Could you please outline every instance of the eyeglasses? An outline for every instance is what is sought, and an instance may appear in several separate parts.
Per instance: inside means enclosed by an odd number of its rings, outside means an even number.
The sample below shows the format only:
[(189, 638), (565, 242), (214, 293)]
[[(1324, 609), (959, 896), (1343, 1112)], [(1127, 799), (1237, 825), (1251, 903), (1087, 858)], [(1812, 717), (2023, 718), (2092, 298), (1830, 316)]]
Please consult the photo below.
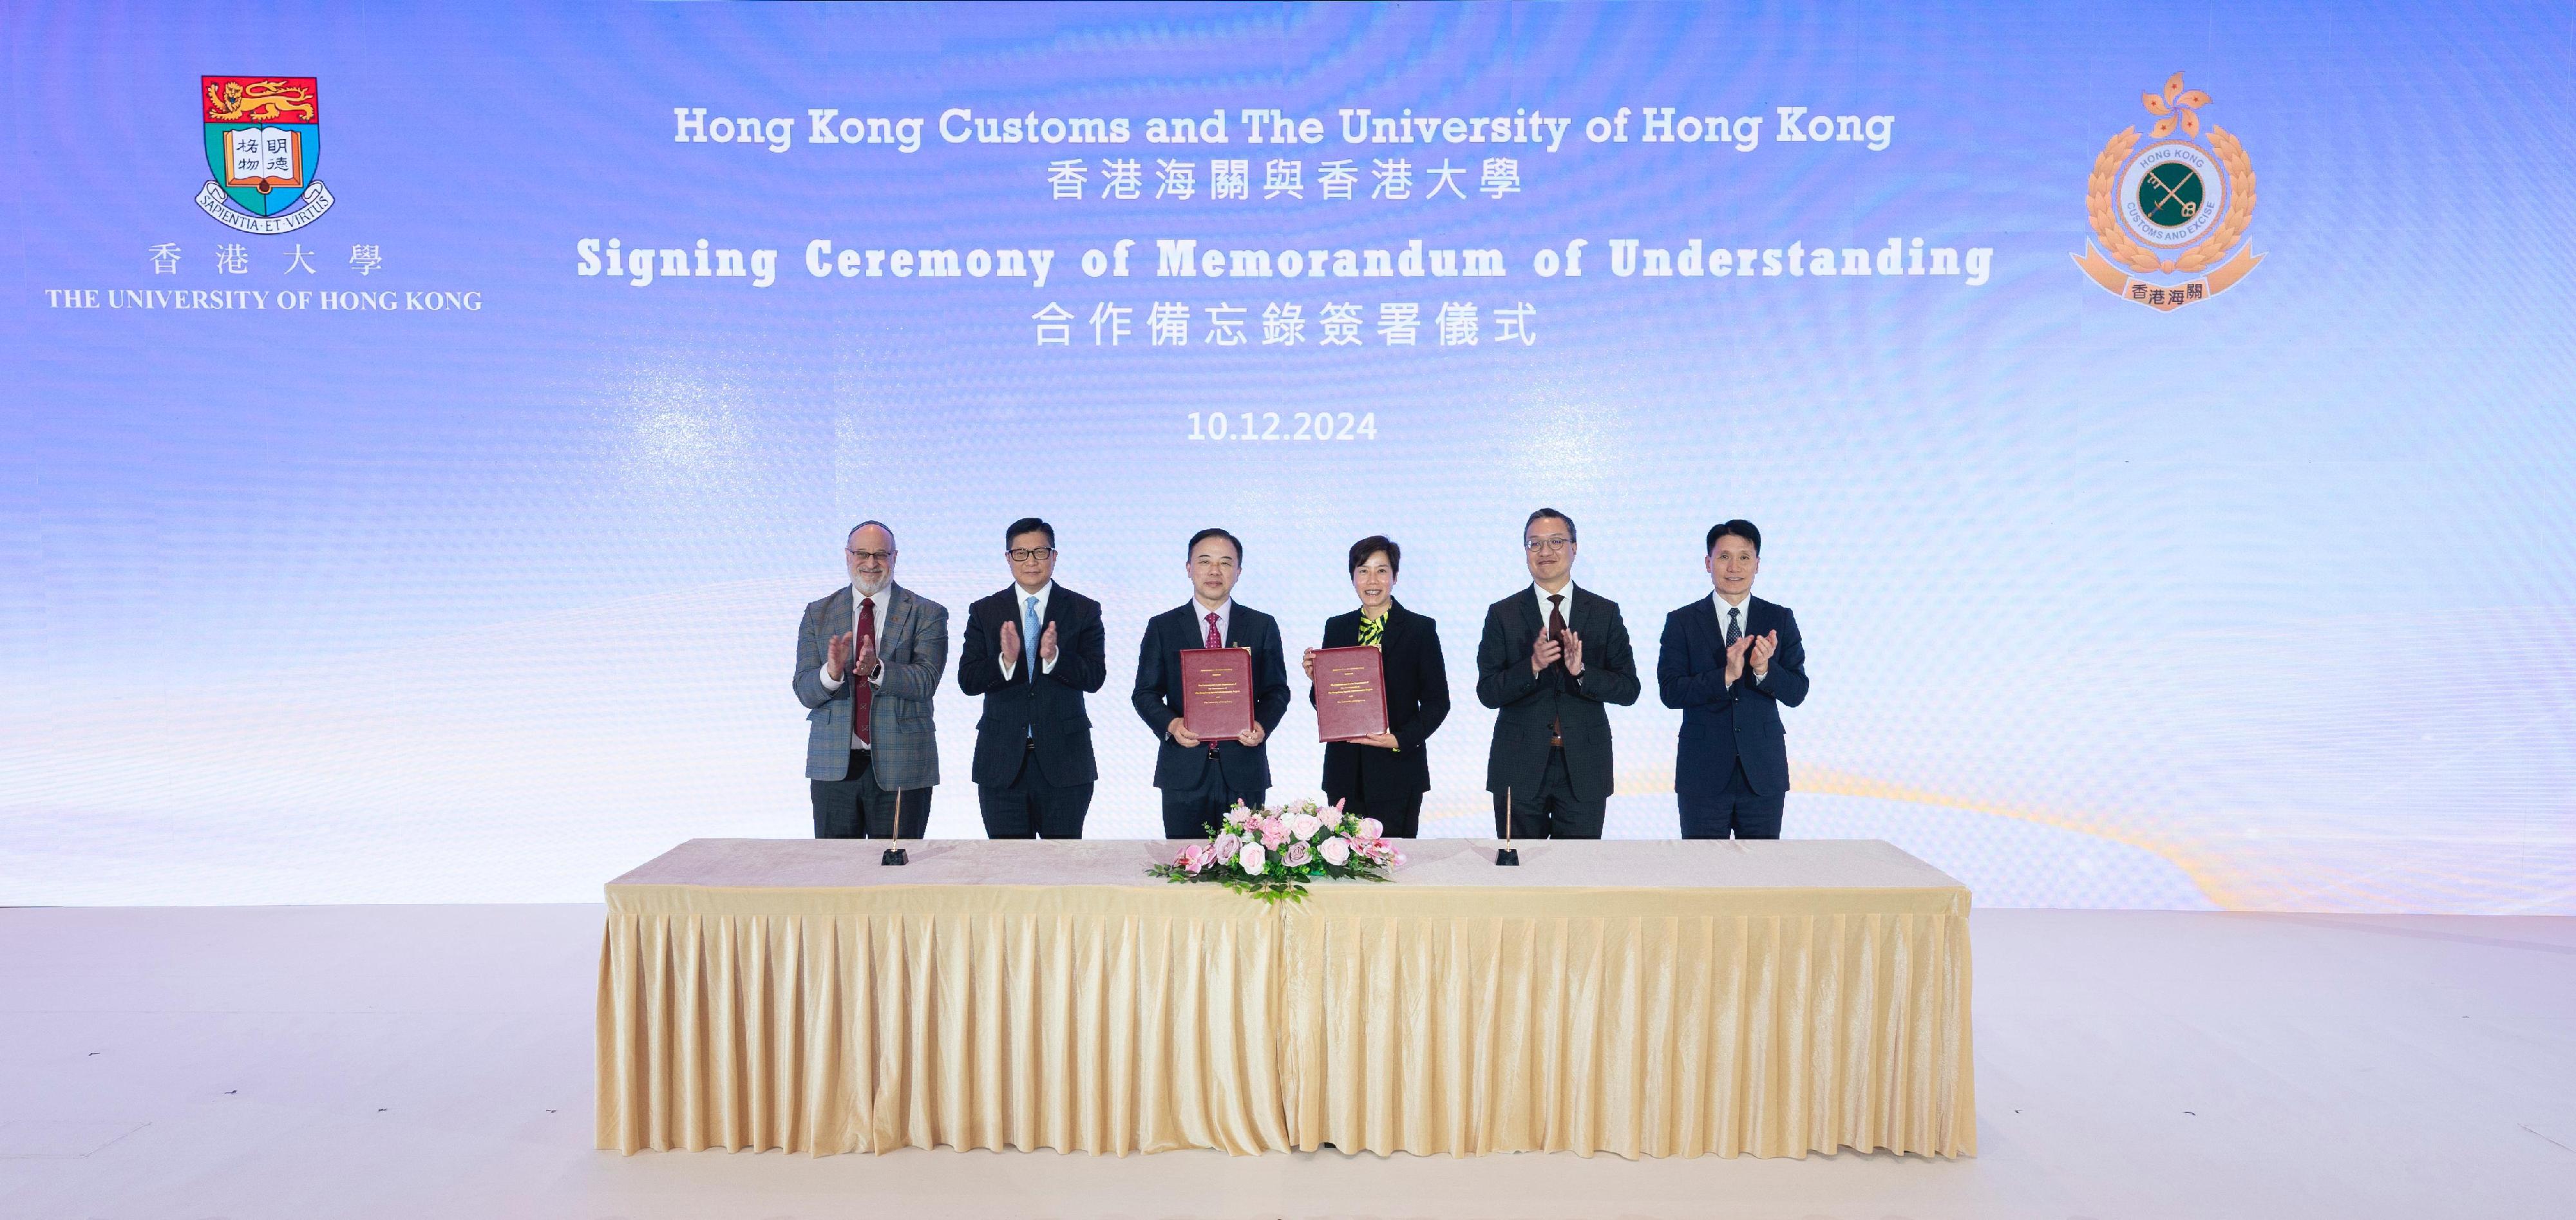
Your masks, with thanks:
[(1012, 563), (1030, 563), (1052, 556), (1055, 552), (1054, 548), (1009, 549), (1006, 553)]
[(896, 552), (889, 550), (861, 550), (845, 548), (845, 552), (854, 562), (883, 564), (889, 561), (895, 556)]
[(1545, 538), (1525, 538), (1525, 549), (1533, 553), (1558, 553), (1566, 551), (1573, 541), (1565, 535)]

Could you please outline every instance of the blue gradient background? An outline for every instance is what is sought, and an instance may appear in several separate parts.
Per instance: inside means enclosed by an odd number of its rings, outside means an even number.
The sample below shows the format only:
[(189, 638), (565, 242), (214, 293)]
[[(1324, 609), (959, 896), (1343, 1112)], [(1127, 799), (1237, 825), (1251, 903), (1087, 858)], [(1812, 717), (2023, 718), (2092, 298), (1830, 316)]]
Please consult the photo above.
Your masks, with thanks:
[[(2571, 17), (2564, 6), (2049, 6), (982, 8), (13, 5), (5, 37), (18, 133), (0, 504), (0, 903), (572, 900), (682, 837), (807, 834), (802, 715), (787, 687), (798, 610), (837, 585), (840, 534), (865, 515), (896, 525), (902, 582), (952, 611), (1005, 583), (999, 528), (1027, 512), (1058, 525), (1064, 583), (1105, 602), (1111, 644), (1092, 835), (1152, 835), (1151, 736), (1124, 704), (1143, 619), (1183, 598), (1182, 540), (1203, 523), (1245, 536), (1244, 603), (1279, 614), (1294, 650), (1349, 604), (1342, 550), (1379, 530), (1406, 546), (1400, 598), (1441, 621), (1460, 708), (1436, 739), (1425, 834), (1482, 834), (1486, 713), (1471, 694), (1482, 607), (1521, 585), (1518, 523), (1542, 502), (1580, 521), (1579, 582), (1620, 601), (1647, 669), (1664, 610), (1705, 592), (1701, 532), (1739, 514), (1767, 531), (1761, 593), (1799, 611), (1816, 693), (1790, 716), (1789, 835), (1886, 837), (1967, 879), (1985, 904), (2576, 914), (2576, 421), (2571, 421)], [(1317, 200), (1319, 162), (1388, 149), (1305, 147), (1307, 202), (1237, 202), (1195, 201), (1048, 200), (1045, 160), (1105, 150), (928, 142), (918, 151), (673, 144), (672, 106), (725, 115), (1020, 113), (1146, 117), (1270, 105), (1337, 124), (1339, 107), (1576, 116), (1560, 153), (1520, 149), (1523, 195), (1401, 204)], [(2216, 299), (2165, 315), (2112, 298), (2076, 271), (2092, 157), (2179, 68), (2260, 173), (2255, 274)], [(196, 211), (200, 74), (317, 76), (334, 210), (295, 235), (237, 238)], [(1143, 347), (1150, 302), (1261, 304), (1455, 299), (1537, 306), (1534, 347), (1384, 348), (1229, 350)], [(1618, 279), (1606, 243), (1879, 246), (1893, 236), (1996, 249), (1993, 280)], [(1512, 260), (1503, 282), (1154, 280), (1155, 237), (1282, 247), (1495, 245)], [(1647, 105), (1766, 117), (1776, 105), (1898, 116), (1894, 146), (1714, 145), (1589, 144), (1581, 119)], [(479, 313), (185, 313), (48, 309), (46, 288), (478, 290)], [(800, 252), (816, 236), (843, 246), (1054, 247), (1051, 282), (810, 279)], [(579, 238), (780, 249), (780, 282), (578, 278)], [(1619, 712), (1614, 835), (1670, 836), (1674, 728), (1650, 689)], [(1380, 439), (1333, 445), (1189, 443), (1188, 411), (1374, 410)], [(933, 836), (980, 836), (967, 769), (975, 711), (951, 669)], [(1051, 300), (1085, 320), (1102, 299), (1137, 309), (1130, 347), (1036, 350), (1027, 316)], [(1272, 750), (1280, 796), (1312, 792), (1321, 757), (1301, 705)], [(1123, 237), (1143, 242), (1141, 278), (1086, 280), (1078, 255)], [(1530, 253), (1589, 238), (1582, 279), (1533, 277)], [(345, 266), (351, 243), (379, 244), (385, 268), (364, 281)], [(214, 248), (250, 246), (248, 275), (216, 275)], [(1507, 150), (1411, 147), (1416, 165)], [(320, 251), (314, 276), (282, 272), (293, 244)], [(177, 275), (151, 274), (158, 242), (183, 247)]]

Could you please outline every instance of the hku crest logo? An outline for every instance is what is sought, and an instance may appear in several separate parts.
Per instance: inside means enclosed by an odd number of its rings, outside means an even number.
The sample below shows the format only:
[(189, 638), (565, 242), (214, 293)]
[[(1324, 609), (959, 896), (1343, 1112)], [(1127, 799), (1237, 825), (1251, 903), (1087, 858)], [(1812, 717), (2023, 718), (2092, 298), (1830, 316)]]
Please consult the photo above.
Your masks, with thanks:
[(278, 235), (303, 227), (323, 215), (335, 201), (317, 176), (319, 153), (318, 88), (316, 78), (209, 76), (201, 78), (205, 150), (212, 177), (200, 190), (195, 201), (212, 218), (241, 232)]
[[(2203, 137), (2199, 111), (2212, 100), (2202, 90), (2185, 90), (2179, 71), (2157, 92), (2141, 94), (2146, 109), (2157, 118), (2142, 149), (2134, 125), (2111, 138), (2096, 158), (2089, 182), (2087, 209), (2098, 248), (2074, 257), (2081, 270), (2110, 292), (2166, 312), (2217, 295), (2244, 277), (2261, 259), (2245, 240), (2256, 200), (2256, 176), (2237, 137), (2213, 124)], [(2122, 269), (2155, 279), (2141, 280)]]

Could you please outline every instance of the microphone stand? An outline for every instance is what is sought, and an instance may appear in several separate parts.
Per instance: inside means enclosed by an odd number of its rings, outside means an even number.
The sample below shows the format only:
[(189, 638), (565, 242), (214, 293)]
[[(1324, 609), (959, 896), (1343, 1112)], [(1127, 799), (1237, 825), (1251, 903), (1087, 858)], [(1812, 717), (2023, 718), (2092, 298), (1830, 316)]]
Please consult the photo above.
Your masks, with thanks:
[(908, 865), (908, 853), (900, 845), (900, 823), (902, 803), (902, 789), (896, 789), (893, 841), (896, 845), (888, 847), (881, 855), (881, 866), (901, 866)]

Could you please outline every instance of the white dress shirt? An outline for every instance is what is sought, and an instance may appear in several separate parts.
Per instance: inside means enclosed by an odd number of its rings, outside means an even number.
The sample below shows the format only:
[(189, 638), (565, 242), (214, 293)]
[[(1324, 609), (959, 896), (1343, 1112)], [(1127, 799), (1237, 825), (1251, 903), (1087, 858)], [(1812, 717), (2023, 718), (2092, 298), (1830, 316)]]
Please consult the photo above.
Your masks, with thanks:
[(1207, 630), (1207, 616), (1213, 611), (1217, 620), (1215, 629), (1221, 642), (1230, 639), (1230, 619), (1232, 603), (1230, 598), (1220, 606), (1212, 608), (1201, 602), (1193, 595), (1192, 602), (1194, 636), (1199, 642), (1196, 646), (1204, 646)]
[(1569, 580), (1556, 595), (1533, 583), (1531, 587), (1542, 630), (1545, 630), (1551, 608), (1549, 597), (1561, 595), (1564, 600), (1556, 607), (1570, 628), (1575, 592), (1575, 583)]
[[(1051, 580), (1033, 594), (1014, 583), (1013, 587), (1014, 607), (1014, 620), (1024, 634), (1022, 647), (1024, 652), (1035, 637), (1026, 637), (1028, 612), (1027, 599), (1034, 596), (1037, 602), (1035, 614), (1041, 634), (1044, 630), (1053, 586)], [(1011, 680), (1021, 657), (1019, 652), (997, 658), (1005, 681)], [(1040, 662), (1040, 673), (1052, 673), (1057, 658), (1042, 658)]]

